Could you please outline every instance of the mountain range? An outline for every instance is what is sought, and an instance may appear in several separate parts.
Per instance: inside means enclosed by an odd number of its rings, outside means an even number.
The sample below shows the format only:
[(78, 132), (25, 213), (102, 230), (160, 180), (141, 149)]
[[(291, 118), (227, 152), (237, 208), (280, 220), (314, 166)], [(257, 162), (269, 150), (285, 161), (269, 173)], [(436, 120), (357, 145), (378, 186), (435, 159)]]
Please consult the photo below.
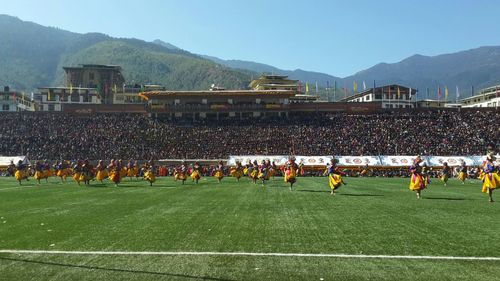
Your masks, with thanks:
[(444, 87), (448, 87), (453, 94), (457, 86), (462, 97), (470, 95), (472, 85), (476, 89), (500, 84), (500, 47), (494, 46), (481, 47), (456, 53), (433, 56), (415, 55), (396, 63), (381, 63), (347, 77), (342, 78), (323, 73), (303, 70), (284, 70), (266, 64), (240, 60), (225, 60), (211, 56), (194, 54), (161, 40), (150, 42), (128, 38), (116, 38), (100, 33), (79, 34), (51, 27), (47, 27), (6, 15), (0, 15), (0, 85), (8, 85), (17, 90), (31, 91), (41, 86), (55, 86), (62, 85), (64, 75), (62, 67), (83, 64), (110, 64), (122, 66), (125, 79), (129, 83), (144, 84), (148, 83), (165, 85), (168, 89), (191, 90), (206, 89), (212, 84), (235, 89), (245, 89), (252, 79), (263, 73), (287, 75), (291, 78), (312, 84), (317, 82), (322, 89), (329, 83), (332, 87), (335, 81), (338, 87), (344, 86), (351, 89), (355, 81), (360, 89), (363, 82), (369, 87), (373, 85), (399, 84), (419, 89), (421, 99), (429, 92), (428, 98), (434, 98), (439, 86), (444, 93)]
[(0, 85), (8, 85), (15, 90), (32, 91), (41, 86), (58, 86), (63, 84), (64, 73), (62, 66), (76, 66), (80, 64), (110, 64), (122, 66), (125, 79), (129, 83), (147, 84), (147, 83), (164, 85), (170, 89), (207, 89), (214, 83), (223, 85), (229, 88), (246, 88), (252, 78), (248, 71), (231, 69), (180, 49), (168, 45), (164, 46), (158, 42), (146, 42), (142, 40), (125, 38), (115, 38), (99, 33), (78, 34), (51, 27), (47, 27), (6, 15), (0, 15)]

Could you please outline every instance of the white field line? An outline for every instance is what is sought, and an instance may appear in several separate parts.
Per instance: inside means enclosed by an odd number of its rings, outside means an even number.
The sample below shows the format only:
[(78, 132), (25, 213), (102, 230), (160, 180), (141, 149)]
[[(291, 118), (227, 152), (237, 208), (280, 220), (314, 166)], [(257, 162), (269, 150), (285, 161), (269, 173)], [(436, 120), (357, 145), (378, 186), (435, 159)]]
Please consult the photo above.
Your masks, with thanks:
[(13, 250), (5, 249), (0, 251), (0, 253), (17, 254), (37, 254), (60, 255), (126, 255), (149, 256), (252, 256), (265, 257), (269, 256), (274, 257), (318, 257), (341, 258), (370, 259), (398, 259), (419, 260), (423, 259), (430, 260), (464, 260), (471, 261), (475, 260), (484, 261), (500, 261), (500, 257), (484, 257), (462, 256), (425, 256), (403, 255), (375, 255), (353, 254), (330, 254), (326, 253), (322, 254), (308, 253), (264, 253), (242, 252), (176, 252), (162, 251), (158, 252), (144, 251), (70, 251), (48, 250)]
[(18, 189), (21, 187), (19, 186), (15, 187), (13, 187), (1, 188), (0, 191), (9, 190), (14, 189)]

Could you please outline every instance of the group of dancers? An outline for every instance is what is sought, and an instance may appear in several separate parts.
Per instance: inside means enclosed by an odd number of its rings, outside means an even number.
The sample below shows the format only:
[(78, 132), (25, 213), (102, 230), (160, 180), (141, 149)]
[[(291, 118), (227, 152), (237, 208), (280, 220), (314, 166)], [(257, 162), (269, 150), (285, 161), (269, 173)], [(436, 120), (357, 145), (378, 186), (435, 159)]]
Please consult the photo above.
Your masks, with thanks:
[(15, 165), (11, 162), (8, 168), (11, 172), (15, 170), (14, 176), (21, 186), (23, 180), (29, 181), (30, 175), (40, 184), (42, 180), (48, 181), (49, 177), (59, 177), (63, 183), (67, 182), (67, 178), (70, 177), (79, 184), (89, 185), (91, 180), (96, 180), (102, 183), (107, 178), (117, 186), (124, 178), (128, 177), (132, 180), (141, 177), (152, 185), (156, 180), (154, 172), (154, 162), (151, 160), (140, 166), (137, 161), (133, 162), (129, 161), (127, 165), (123, 164), (122, 160), (117, 160), (113, 159), (106, 165), (101, 159), (95, 167), (91, 164), (89, 160), (78, 160), (73, 165), (68, 161), (61, 161), (53, 165), (46, 161), (42, 162), (38, 161), (31, 167), (20, 161)]
[[(297, 176), (302, 168), (302, 166), (295, 163), (295, 157), (290, 157), (287, 163), (281, 167), (279, 167), (268, 159), (262, 160), (259, 164), (257, 160), (252, 161), (248, 160), (247, 164), (243, 164), (239, 161), (236, 161), (234, 166), (229, 168), (229, 175), (235, 178), (239, 182), (242, 177), (247, 177), (251, 179), (254, 184), (260, 183), (264, 186), (267, 181), (274, 177), (280, 170), (284, 176), (284, 181), (289, 183), (289, 189), (292, 190)], [(199, 162), (195, 162), (192, 167), (188, 167), (185, 162), (182, 162), (180, 166), (175, 169), (173, 174), (176, 181), (181, 181), (183, 185), (189, 176), (193, 182), (198, 183), (204, 171)], [(225, 176), (226, 168), (221, 160), (216, 166), (212, 175), (217, 179), (218, 183), (222, 183), (222, 180)]]
[[(495, 189), (500, 187), (500, 167), (495, 166), (496, 157), (495, 156), (495, 148), (493, 144), (488, 145), (486, 159), (482, 164), (478, 177), (482, 182), (482, 192), (488, 194), (489, 202), (494, 202), (493, 197), (493, 192)], [(429, 171), (429, 168), (420, 156), (417, 156), (410, 168), (410, 182), (409, 189), (416, 192), (416, 195), (418, 199), (422, 198), (421, 194), (423, 190), (427, 188), (431, 182)], [(439, 177), (445, 186), (447, 186), (448, 180), (452, 175), (452, 168), (444, 161), (442, 170)], [(465, 162), (462, 162), (459, 169), (458, 178), (464, 185), (467, 176), (467, 167)]]
[[(37, 161), (33, 167), (29, 167), (21, 161), (16, 165), (12, 162), (8, 169), (15, 172), (15, 178), (21, 184), (23, 180), (29, 180), (30, 173), (39, 184), (43, 180), (47, 181), (50, 177), (55, 176), (60, 178), (62, 182), (67, 182), (67, 177), (71, 177), (79, 184), (89, 185), (92, 180), (102, 182), (107, 179), (117, 185), (125, 178), (136, 179), (141, 178), (149, 182), (151, 187), (156, 180), (155, 172), (156, 168), (152, 159), (140, 166), (137, 161), (130, 161), (125, 166), (121, 160), (112, 160), (106, 165), (101, 159), (95, 167), (87, 160), (79, 160), (73, 165), (66, 160), (52, 165), (47, 161), (42, 162)], [(288, 185), (291, 192), (299, 174), (303, 174), (303, 163), (296, 164), (296, 158), (291, 155), (285, 165), (279, 166), (267, 159), (260, 162), (256, 160), (243, 164), (238, 161), (229, 170), (229, 175), (235, 178), (239, 182), (242, 177), (249, 177), (255, 185), (260, 182), (264, 187), (266, 182), (280, 172)], [(493, 145), (489, 145), (486, 159), (482, 165), (479, 177), (483, 183), (481, 192), (488, 193), (490, 202), (493, 202), (493, 191), (500, 186), (500, 167), (495, 167), (495, 150)], [(421, 198), (422, 191), (428, 187), (431, 182), (430, 169), (420, 156), (417, 156), (410, 168), (410, 182), (409, 189), (416, 192), (417, 198)], [(180, 166), (175, 168), (173, 174), (175, 180), (184, 183), (189, 178), (197, 184), (206, 171), (198, 161), (189, 166), (183, 161)], [(323, 173), (328, 177), (328, 183), (333, 196), (342, 185), (346, 185), (342, 177), (346, 175), (337, 165), (339, 161), (333, 157)], [(212, 174), (220, 184), (226, 174), (226, 168), (221, 160), (216, 166)], [(446, 187), (448, 180), (452, 175), (452, 168), (445, 162), (439, 177)], [(467, 176), (467, 167), (464, 161), (459, 168), (458, 179), (465, 183)]]
[[(97, 165), (93, 166), (89, 160), (78, 160), (72, 164), (68, 161), (61, 161), (52, 165), (47, 161), (38, 161), (31, 167), (20, 161), (16, 165), (12, 162), (8, 169), (13, 174), (21, 186), (23, 180), (29, 181), (31, 176), (40, 184), (42, 180), (48, 181), (49, 177), (59, 177), (64, 184), (69, 177), (79, 184), (89, 185), (92, 180), (102, 182), (107, 179), (117, 185), (125, 178), (135, 179), (142, 178), (150, 183), (151, 187), (156, 180), (155, 172), (156, 168), (153, 161), (151, 160), (139, 166), (138, 162), (129, 161), (127, 165), (123, 164), (122, 160), (116, 160), (112, 159), (107, 165), (100, 159)], [(263, 186), (270, 178), (274, 178), (276, 174), (281, 173), (284, 177), (284, 181), (289, 184), (289, 189), (292, 190), (297, 176), (303, 173), (303, 165), (295, 162), (295, 157), (290, 157), (287, 163), (283, 166), (279, 167), (268, 159), (263, 160), (259, 164), (256, 159), (253, 162), (249, 161), (244, 165), (237, 161), (235, 166), (229, 168), (229, 175), (235, 178), (239, 182), (241, 178), (246, 177), (250, 178), (254, 184), (261, 183)], [(190, 167), (183, 161), (180, 166), (174, 168), (173, 174), (175, 181), (180, 181), (183, 185), (188, 178), (197, 184), (206, 171), (199, 162), (195, 162)], [(213, 175), (220, 184), (226, 174), (226, 168), (221, 160), (214, 169)]]

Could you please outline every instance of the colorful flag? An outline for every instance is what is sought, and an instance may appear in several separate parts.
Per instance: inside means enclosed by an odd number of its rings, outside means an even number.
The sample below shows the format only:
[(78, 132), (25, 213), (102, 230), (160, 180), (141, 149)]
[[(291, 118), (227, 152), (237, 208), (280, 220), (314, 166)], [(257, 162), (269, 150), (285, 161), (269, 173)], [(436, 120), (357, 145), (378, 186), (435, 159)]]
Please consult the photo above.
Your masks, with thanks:
[(337, 83), (335, 79), (334, 83), (334, 87), (333, 92), (334, 96), (333, 101), (335, 101), (336, 97)]
[(115, 83), (114, 85), (114, 92), (116, 95), (117, 91), (117, 87)]
[(448, 88), (449, 87), (445, 86), (445, 100), (449, 99), (448, 98), (449, 92), (448, 93)]
[(366, 89), (366, 84), (364, 80), (363, 82), (363, 91), (367, 90)]
[(73, 86), (71, 82), (70, 84), (69, 91), (70, 94), (72, 94), (73, 90)]
[(355, 80), (353, 83), (353, 92), (356, 93), (357, 93), (357, 88), (358, 86)]
[(409, 98), (411, 101), (412, 95), (412, 89), (410, 86), (409, 91)]
[(305, 90), (307, 95), (309, 93), (309, 89), (308, 82), (306, 82), (306, 89)]
[(456, 88), (456, 99), (458, 100), (460, 96), (459, 91), (459, 89), (457, 85)]
[(316, 80), (315, 89), (316, 95), (318, 95), (318, 83)]
[(442, 96), (441, 90), (439, 85), (438, 87), (438, 100), (440, 100)]
[(401, 94), (399, 86), (397, 88), (397, 98), (400, 99), (400, 96)]
[(99, 97), (99, 98), (103, 99), (101, 91), (101, 86), (99, 82), (97, 85), (97, 93)]

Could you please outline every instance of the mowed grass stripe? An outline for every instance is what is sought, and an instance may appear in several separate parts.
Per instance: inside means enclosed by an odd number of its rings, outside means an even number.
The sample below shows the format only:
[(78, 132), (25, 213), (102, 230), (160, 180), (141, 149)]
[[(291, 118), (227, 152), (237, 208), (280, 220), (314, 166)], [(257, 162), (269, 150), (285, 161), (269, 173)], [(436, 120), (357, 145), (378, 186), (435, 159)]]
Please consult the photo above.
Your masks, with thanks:
[[(374, 254), (401, 255), (492, 256), (498, 253), (498, 246), (478, 237), (490, 237), (499, 231), (495, 216), (499, 205), (488, 204), (478, 184), (461, 185), (456, 181), (451, 181), (449, 188), (444, 188), (435, 181), (422, 200), (416, 200), (414, 194), (407, 190), (407, 179), (367, 179), (347, 178), (348, 185), (340, 189), (338, 196), (330, 196), (325, 178), (300, 178), (293, 192), (288, 191), (281, 178), (267, 183), (266, 187), (254, 185), (245, 179), (238, 185), (233, 178), (225, 178), (220, 186), (211, 177), (196, 185), (188, 181), (184, 187), (170, 178), (159, 180), (151, 189), (145, 181), (126, 183), (118, 189), (109, 183), (102, 187), (79, 187), (75, 184), (52, 184), (6, 191), (1, 194), (0, 215), (7, 221), (0, 230), (3, 249), (14, 249), (107, 250), (126, 249), (132, 251), (272, 252)], [(5, 178), (0, 184), (11, 185)]]

